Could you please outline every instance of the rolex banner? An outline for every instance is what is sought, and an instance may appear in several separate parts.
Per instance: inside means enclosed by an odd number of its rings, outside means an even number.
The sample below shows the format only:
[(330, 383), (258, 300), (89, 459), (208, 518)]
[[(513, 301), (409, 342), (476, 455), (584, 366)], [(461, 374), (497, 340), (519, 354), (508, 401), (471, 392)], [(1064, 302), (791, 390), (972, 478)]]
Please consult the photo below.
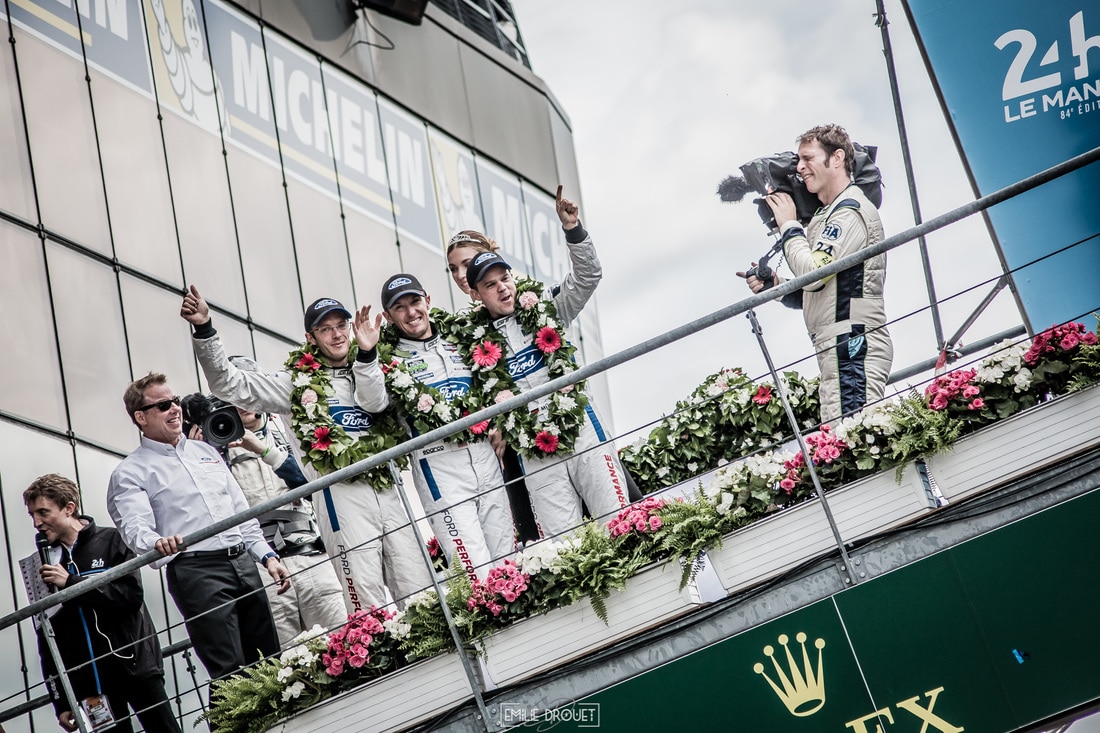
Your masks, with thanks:
[(1020, 730), (1100, 699), (1100, 626), (1095, 621), (1100, 602), (1100, 563), (1096, 563), (1095, 518), (1100, 515), (1100, 491), (1094, 491), (1027, 517), (673, 661), (582, 700), (535, 712), (501, 706), (501, 724), (521, 725), (521, 730), (724, 731), (735, 733), (1003, 733)]
[[(1094, 0), (902, 0), (977, 192), (984, 195), (1100, 146), (1100, 5)], [(1100, 163), (1093, 164), (988, 210), (1002, 259), (1011, 276), (1030, 326), (1035, 332), (1068, 320), (1077, 320), (1100, 308), (1100, 203)]]

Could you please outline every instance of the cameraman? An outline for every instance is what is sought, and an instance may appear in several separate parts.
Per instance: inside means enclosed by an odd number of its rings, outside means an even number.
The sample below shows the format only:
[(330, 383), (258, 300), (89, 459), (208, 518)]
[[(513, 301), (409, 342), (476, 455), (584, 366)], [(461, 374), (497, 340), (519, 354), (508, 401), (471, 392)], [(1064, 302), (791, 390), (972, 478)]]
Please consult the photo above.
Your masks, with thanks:
[[(299, 499), (257, 518), (267, 541), (280, 556), (293, 579), (293, 585), (287, 593), (279, 595), (272, 586), (265, 586), (281, 644), (285, 646), (296, 636), (316, 624), (329, 631), (343, 625), (347, 618), (341, 583), (328, 559), (315, 519), (311, 503), (305, 499)], [(227, 446), (229, 469), (240, 485), (250, 505), (258, 504), (304, 484), (306, 480), (295, 458), (291, 455), (285, 429), (275, 415), (236, 408), (246, 431), (242, 439)], [(248, 357), (232, 356), (229, 361), (243, 371), (259, 371), (258, 366)]]
[[(807, 329), (814, 346), (820, 373), (820, 416), (823, 424), (855, 411), (883, 396), (892, 361), (892, 343), (887, 330), (883, 298), (886, 258), (884, 253), (802, 289), (801, 305)], [(806, 228), (799, 222), (793, 197), (784, 192), (770, 192), (765, 199), (775, 217), (785, 258), (795, 276), (800, 276), (883, 240), (884, 233), (877, 209), (852, 181), (855, 151), (847, 132), (838, 124), (815, 127), (799, 136), (797, 171), (808, 190), (823, 203)], [(746, 283), (755, 294), (763, 290), (766, 284), (750, 273)], [(782, 281), (776, 274), (773, 285)], [(790, 296), (783, 303), (792, 306)]]

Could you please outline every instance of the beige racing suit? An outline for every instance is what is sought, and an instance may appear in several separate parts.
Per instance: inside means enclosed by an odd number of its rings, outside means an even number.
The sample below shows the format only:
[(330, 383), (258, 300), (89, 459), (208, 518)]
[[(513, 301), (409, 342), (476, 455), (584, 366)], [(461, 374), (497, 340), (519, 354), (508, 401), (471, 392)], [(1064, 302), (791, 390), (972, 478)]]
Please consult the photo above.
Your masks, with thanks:
[[(890, 370), (894, 351), (886, 325), (883, 296), (887, 256), (881, 254), (832, 276), (803, 288), (802, 307), (807, 329), (814, 346), (821, 376), (820, 397), (820, 420), (827, 422), (861, 409), (865, 404), (882, 398)], [(884, 234), (878, 212), (858, 187), (850, 185), (829, 204), (819, 209), (805, 229), (798, 221), (786, 222), (781, 228), (781, 242), (787, 263), (798, 277), (883, 240)]]

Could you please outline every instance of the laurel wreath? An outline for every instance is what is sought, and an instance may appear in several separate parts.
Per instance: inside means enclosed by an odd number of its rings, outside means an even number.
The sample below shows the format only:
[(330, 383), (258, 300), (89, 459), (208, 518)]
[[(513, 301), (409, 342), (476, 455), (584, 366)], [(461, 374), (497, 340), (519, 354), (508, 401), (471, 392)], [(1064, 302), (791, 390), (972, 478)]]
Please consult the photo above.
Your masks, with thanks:
[[(376, 420), (369, 430), (354, 439), (332, 419), (327, 408), (327, 398), (335, 394), (328, 369), (318, 358), (314, 345), (306, 343), (290, 353), (284, 367), (292, 374), (291, 413), (292, 428), (301, 445), (304, 461), (324, 475), (366, 459), (405, 441), (408, 436), (391, 409), (371, 416)], [(383, 464), (354, 476), (351, 481), (366, 481), (377, 490), (393, 488), (393, 480), (387, 465)], [(349, 363), (354, 361), (359, 347), (353, 341), (348, 354)], [(398, 467), (402, 470), (408, 468), (408, 456), (397, 458)]]
[[(399, 332), (388, 322), (383, 328), (377, 347), (379, 363), (383, 372), (390, 397), (400, 413), (404, 415), (419, 435), (446, 425), (459, 417), (475, 412), (482, 407), (472, 390), (450, 400), (436, 388), (417, 379), (411, 374), (404, 362), (411, 354), (398, 348)], [(484, 436), (489, 426), (489, 421), (483, 421), (466, 430), (447, 436), (444, 440), (451, 442), (475, 441)], [(431, 309), (429, 318), (441, 336), (448, 331), (450, 315), (439, 309)]]
[[(493, 425), (522, 457), (531, 458), (573, 452), (588, 403), (583, 382), (553, 393), (534, 404), (536, 409), (517, 409), (493, 419)], [(480, 303), (450, 318), (444, 337), (457, 344), (464, 359), (472, 368), (474, 393), (482, 405), (496, 404), (520, 392), (509, 372), (505, 337), (494, 326), (494, 319)], [(578, 368), (574, 360), (576, 349), (566, 338), (553, 301), (543, 298), (543, 283), (518, 276), (515, 281), (517, 290), (515, 316), (524, 333), (531, 335), (533, 344), (543, 353), (550, 379), (571, 373)]]

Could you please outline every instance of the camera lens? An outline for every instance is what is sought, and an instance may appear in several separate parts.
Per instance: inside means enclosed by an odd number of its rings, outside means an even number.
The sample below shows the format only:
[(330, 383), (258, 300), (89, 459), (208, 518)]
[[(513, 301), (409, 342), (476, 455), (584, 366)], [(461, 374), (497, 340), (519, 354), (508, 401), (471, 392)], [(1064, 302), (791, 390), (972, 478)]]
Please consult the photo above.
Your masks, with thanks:
[(211, 413), (203, 427), (204, 439), (213, 445), (225, 445), (241, 438), (244, 432), (243, 425), (234, 407), (223, 407)]

